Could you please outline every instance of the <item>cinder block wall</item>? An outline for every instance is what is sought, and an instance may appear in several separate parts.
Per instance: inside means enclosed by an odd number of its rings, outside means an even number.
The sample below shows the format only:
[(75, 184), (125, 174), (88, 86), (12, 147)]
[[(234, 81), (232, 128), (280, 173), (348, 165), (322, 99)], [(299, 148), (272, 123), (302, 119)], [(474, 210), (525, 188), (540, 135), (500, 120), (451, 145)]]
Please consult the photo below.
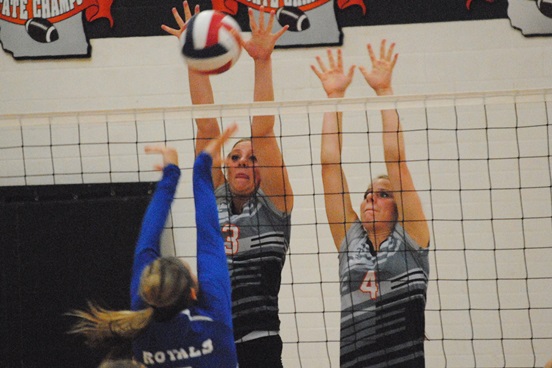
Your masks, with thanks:
[[(377, 45), (382, 38), (395, 41), (400, 56), (394, 78), (396, 94), (420, 94), (511, 89), (544, 88), (552, 84), (552, 50), (549, 37), (525, 37), (517, 30), (513, 29), (507, 19), (497, 20), (344, 28), (344, 52), (347, 63), (369, 64), (365, 46), (368, 41)], [(190, 103), (184, 64), (179, 54), (177, 39), (168, 35), (158, 37), (99, 39), (91, 39), (92, 55), (90, 59), (39, 61), (16, 61), (7, 53), (0, 54), (0, 114), (40, 112), (96, 110), (179, 106)], [(316, 55), (324, 55), (324, 48), (276, 50), (274, 54), (274, 80), (276, 99), (280, 101), (313, 99), (325, 97), (318, 81), (309, 68)], [(253, 77), (251, 58), (244, 54), (232, 70), (213, 79), (217, 103), (238, 103), (252, 101)], [(359, 72), (349, 93), (349, 98), (369, 94)]]

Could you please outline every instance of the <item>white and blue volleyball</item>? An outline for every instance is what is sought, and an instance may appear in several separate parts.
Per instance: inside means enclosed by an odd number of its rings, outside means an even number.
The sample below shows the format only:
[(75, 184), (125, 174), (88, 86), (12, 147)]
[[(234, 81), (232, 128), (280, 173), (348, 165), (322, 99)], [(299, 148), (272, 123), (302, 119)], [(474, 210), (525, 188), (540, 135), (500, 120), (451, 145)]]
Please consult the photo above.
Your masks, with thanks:
[(238, 32), (241, 32), (241, 28), (234, 18), (221, 12), (213, 10), (206, 10), (196, 14), (188, 21), (186, 30), (181, 34), (180, 39), (182, 49), (182, 53), (189, 68), (204, 74), (219, 74), (224, 72), (231, 68), (238, 60), (241, 52), (241, 46), (238, 39), (232, 35), (231, 30), (234, 29)]

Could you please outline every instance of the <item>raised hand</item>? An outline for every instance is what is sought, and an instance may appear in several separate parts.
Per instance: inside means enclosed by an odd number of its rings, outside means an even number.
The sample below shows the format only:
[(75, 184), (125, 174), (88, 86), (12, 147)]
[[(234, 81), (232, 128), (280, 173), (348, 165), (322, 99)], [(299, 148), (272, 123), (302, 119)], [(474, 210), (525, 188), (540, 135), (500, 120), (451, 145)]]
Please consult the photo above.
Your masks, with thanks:
[[(175, 36), (179, 38), (186, 28), (187, 23), (192, 16), (189, 6), (188, 2), (184, 0), (183, 4), (185, 20), (183, 20), (178, 11), (175, 7), (172, 8), (172, 12), (175, 19), (179, 28), (177, 29), (168, 26), (164, 24), (161, 27), (164, 31)], [(194, 15), (200, 12), (199, 4), (194, 7)]]
[(156, 164), (154, 167), (157, 170), (161, 171), (165, 167), (171, 164), (178, 166), (178, 154), (175, 148), (162, 145), (149, 145), (145, 147), (145, 152), (148, 154), (161, 154), (163, 158), (163, 165)]
[(346, 90), (352, 81), (354, 73), (355, 65), (351, 66), (346, 75), (343, 66), (342, 49), (337, 49), (337, 61), (331, 49), (327, 49), (328, 65), (327, 67), (320, 56), (315, 56), (318, 63), (319, 69), (314, 65), (311, 65), (311, 68), (320, 80), (328, 97), (343, 97)]
[(387, 50), (385, 39), (381, 41), (380, 48), (380, 54), (379, 58), (376, 57), (371, 45), (372, 44), (367, 44), (368, 51), (372, 66), (371, 71), (362, 66), (359, 67), (360, 70), (368, 84), (373, 88), (377, 95), (383, 95), (392, 94), (392, 89), (391, 82), (393, 70), (398, 58), (398, 54), (394, 53), (395, 42), (391, 44)]
[(211, 140), (207, 145), (203, 151), (208, 154), (212, 157), (215, 157), (220, 154), (220, 150), (222, 146), (230, 137), (234, 135), (238, 128), (237, 124), (234, 122), (229, 125), (223, 132), (220, 136)]
[(234, 34), (239, 39), (242, 46), (251, 57), (255, 60), (266, 60), (270, 58), (276, 43), (283, 33), (287, 31), (288, 27), (287, 25), (275, 33), (271, 33), (275, 18), (275, 12), (271, 10), (268, 21), (265, 25), (264, 13), (265, 13), (263, 5), (262, 7), (261, 5), (258, 24), (255, 20), (253, 10), (249, 7), (248, 11), (250, 22), (251, 34), (251, 38), (246, 41), (241, 38), (241, 36)]

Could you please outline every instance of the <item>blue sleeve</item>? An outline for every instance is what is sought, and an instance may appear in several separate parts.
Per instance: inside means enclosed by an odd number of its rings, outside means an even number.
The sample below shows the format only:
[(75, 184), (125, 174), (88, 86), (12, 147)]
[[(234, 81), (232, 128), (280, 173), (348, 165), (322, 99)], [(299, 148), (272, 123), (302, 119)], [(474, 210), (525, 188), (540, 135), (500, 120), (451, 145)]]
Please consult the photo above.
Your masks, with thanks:
[(155, 191), (146, 210), (142, 223), (139, 236), (135, 250), (130, 289), (131, 305), (132, 310), (144, 309), (145, 305), (139, 294), (140, 277), (144, 268), (154, 260), (160, 257), (160, 238), (166, 222), (180, 176), (180, 169), (175, 165), (170, 164), (163, 169), (163, 178), (157, 183)]
[(199, 300), (200, 307), (208, 311), (212, 317), (232, 328), (231, 299), (231, 290), (230, 281), (223, 241), (219, 223), (218, 212), (211, 174), (212, 164), (212, 157), (203, 152), (198, 155), (194, 164), (193, 175), (193, 185), (197, 234), (197, 264), (199, 287), (200, 291)]

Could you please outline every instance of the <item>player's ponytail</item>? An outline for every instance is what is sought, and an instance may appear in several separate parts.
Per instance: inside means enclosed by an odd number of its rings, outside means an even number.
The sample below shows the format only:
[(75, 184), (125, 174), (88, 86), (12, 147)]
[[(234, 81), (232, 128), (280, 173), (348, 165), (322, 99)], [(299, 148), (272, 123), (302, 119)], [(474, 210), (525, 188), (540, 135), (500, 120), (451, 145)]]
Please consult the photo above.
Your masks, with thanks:
[(123, 341), (132, 340), (151, 322), (154, 313), (154, 309), (150, 307), (137, 311), (114, 311), (105, 309), (89, 301), (88, 306), (88, 310), (75, 310), (68, 314), (79, 319), (73, 326), (69, 332), (73, 334), (80, 334), (84, 336), (88, 345), (94, 348), (106, 348), (117, 345)]
[(164, 257), (156, 260), (146, 267), (141, 275), (140, 286), (140, 295), (148, 307), (137, 311), (114, 311), (105, 309), (92, 302), (88, 302), (88, 310), (75, 310), (67, 314), (79, 318), (68, 333), (85, 335), (87, 345), (97, 348), (102, 348), (117, 344), (123, 340), (132, 340), (153, 321), (163, 321), (173, 317), (194, 302), (196, 295), (197, 283), (190, 271), (177, 257)]

